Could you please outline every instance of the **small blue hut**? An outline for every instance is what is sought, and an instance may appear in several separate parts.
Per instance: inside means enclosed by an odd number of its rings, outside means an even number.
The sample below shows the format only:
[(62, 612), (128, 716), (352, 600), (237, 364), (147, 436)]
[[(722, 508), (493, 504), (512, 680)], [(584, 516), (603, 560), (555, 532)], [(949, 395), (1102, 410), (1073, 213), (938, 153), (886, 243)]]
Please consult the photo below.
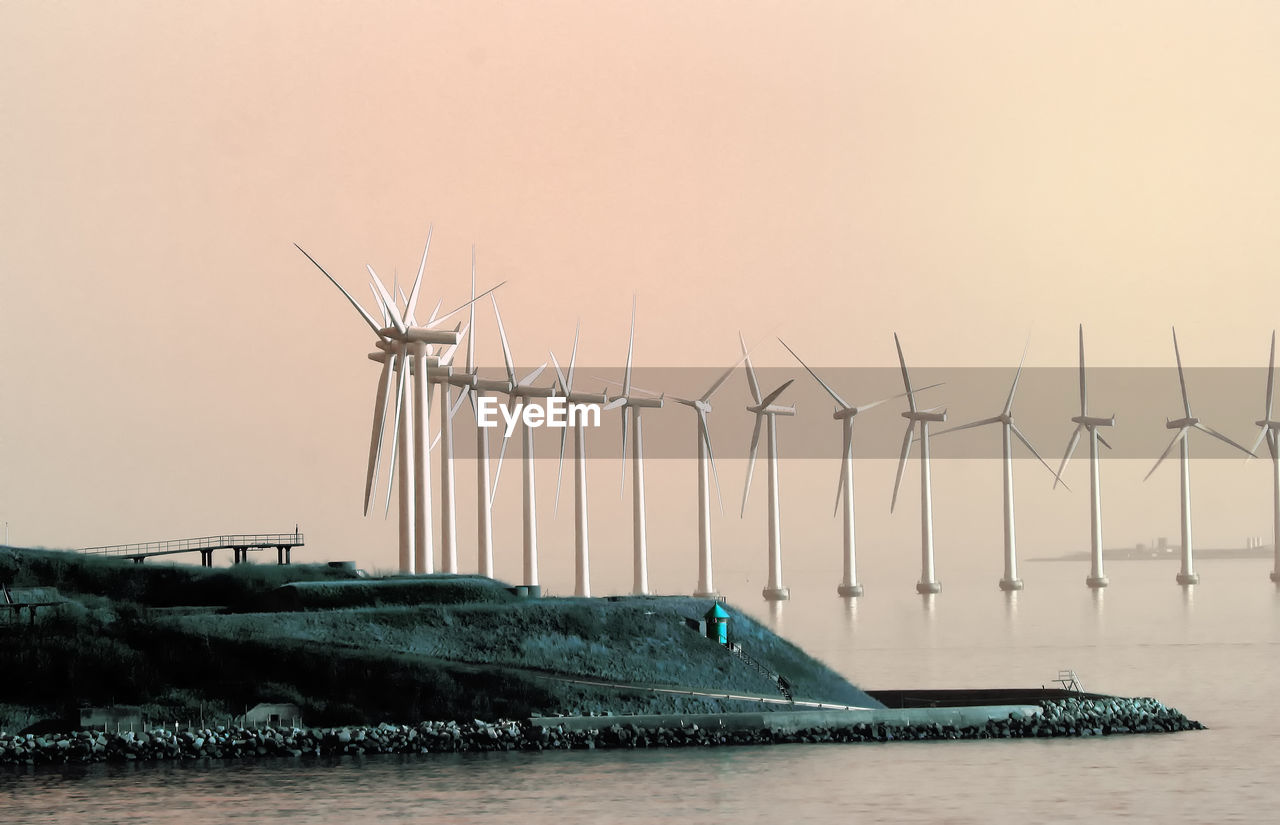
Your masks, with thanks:
[(728, 625), (730, 614), (722, 607), (720, 603), (716, 602), (704, 617), (707, 638), (714, 640), (722, 645), (728, 645)]

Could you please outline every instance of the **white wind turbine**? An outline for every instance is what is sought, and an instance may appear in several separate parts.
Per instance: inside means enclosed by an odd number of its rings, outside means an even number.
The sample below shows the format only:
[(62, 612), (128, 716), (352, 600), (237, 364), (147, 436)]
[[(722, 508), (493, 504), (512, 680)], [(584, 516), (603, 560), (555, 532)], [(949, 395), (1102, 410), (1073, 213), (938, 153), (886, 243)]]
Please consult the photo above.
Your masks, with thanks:
[(1270, 580), (1280, 584), (1280, 422), (1272, 418), (1275, 363), (1276, 335), (1273, 330), (1267, 377), (1266, 401), (1264, 418), (1255, 422), (1260, 430), (1250, 452), (1254, 454), (1265, 438), (1272, 459), (1273, 481), (1273, 570), (1270, 574)]
[(633, 535), (633, 593), (641, 596), (649, 593), (647, 570), (647, 537), (643, 453), (642, 411), (647, 408), (662, 408), (664, 397), (632, 387), (631, 378), (633, 361), (636, 308), (636, 300), (633, 295), (633, 308), (627, 358), (620, 394), (609, 407), (622, 406), (622, 450), (623, 472), (620, 490), (620, 497), (625, 489), (625, 465), (630, 428), (635, 431), (632, 443)]
[[(852, 442), (854, 421), (857, 415), (903, 395), (901, 394), (867, 404), (856, 406), (849, 405), (799, 357), (792, 348), (779, 338), (783, 345), (839, 406), (833, 414), (833, 419), (842, 421), (843, 437), (843, 447), (837, 493), (836, 509), (843, 503), (843, 579), (837, 590), (841, 597), (857, 597), (863, 595), (863, 587), (857, 580), (855, 552), (855, 530), (853, 484), (853, 457)], [(931, 385), (920, 390), (929, 389), (936, 385)]]
[(1181, 565), (1181, 569), (1176, 578), (1177, 583), (1184, 586), (1199, 583), (1199, 576), (1194, 569), (1191, 522), (1189, 432), (1193, 429), (1206, 433), (1252, 456), (1253, 452), (1204, 424), (1192, 415), (1176, 335), (1176, 329), (1173, 329), (1173, 339), (1183, 406), (1184, 417), (1176, 420), (1166, 420), (1166, 428), (1178, 430), (1174, 437), (1143, 480), (1148, 479), (1171, 452), (1175, 445), (1180, 445)]
[[(595, 394), (573, 391), (580, 323), (576, 329), (567, 373), (563, 371), (553, 352), (550, 356), (559, 381), (560, 393), (565, 399), (569, 420), (574, 432), (575, 500), (575, 596), (586, 597), (591, 596), (587, 507), (585, 425), (586, 411), (575, 411), (575, 405), (594, 405), (610, 409), (621, 405), (623, 398), (610, 402), (608, 395), (604, 393)], [(558, 505), (560, 486), (563, 469), (565, 443), (568, 431), (567, 426), (561, 433), (561, 438), (554, 513), (558, 513)]]
[(1109, 583), (1104, 571), (1102, 552), (1099, 443), (1110, 450), (1110, 446), (1096, 430), (1100, 427), (1111, 427), (1115, 425), (1115, 417), (1092, 417), (1087, 414), (1087, 398), (1082, 323), (1079, 328), (1079, 367), (1080, 415), (1070, 419), (1077, 425), (1071, 436), (1061, 464), (1056, 474), (1054, 488), (1061, 482), (1061, 476), (1080, 438), (1082, 431), (1088, 431), (1090, 443), (1091, 521), (1091, 572), (1085, 583), (1092, 589), (1105, 588)]
[[(479, 378), (475, 358), (475, 302), (479, 296), (475, 295), (475, 250), (473, 246), (472, 255), (472, 265), (470, 317), (467, 329), (467, 354), (465, 370), (454, 370), (449, 379), (451, 385), (461, 387), (460, 406), (463, 395), (469, 399), (476, 424), (477, 447), (477, 569), (480, 575), (492, 578), (493, 574), (492, 510), (492, 489), (489, 471), (489, 456), (488, 427), (479, 426), (479, 405), (487, 392), (508, 393), (512, 387), (512, 381), (505, 379)], [(448, 450), (446, 454), (452, 457), (452, 451)]]
[(745, 517), (745, 510), (752, 479), (762, 423), (767, 420), (768, 518), (768, 584), (761, 594), (768, 601), (781, 601), (789, 599), (789, 588), (783, 586), (781, 564), (781, 539), (779, 501), (779, 474), (776, 426), (776, 416), (795, 416), (795, 406), (781, 406), (773, 403), (795, 380), (789, 379), (767, 395), (762, 397), (745, 342), (740, 332), (740, 339), (749, 387), (754, 404), (747, 407), (747, 411), (756, 415), (750, 448), (741, 515)]
[(714, 586), (712, 555), (710, 500), (710, 482), (714, 478), (721, 511), (724, 505), (720, 497), (720, 487), (709, 435), (708, 414), (712, 411), (711, 398), (745, 359), (744, 355), (721, 374), (702, 396), (696, 399), (673, 397), (675, 401), (694, 410), (697, 417), (698, 495), (699, 532), (698, 583), (693, 595), (698, 598), (714, 598), (718, 596)]
[(921, 453), (920, 457), (921, 479), (922, 561), (921, 579), (917, 582), (916, 589), (920, 595), (940, 593), (941, 583), (936, 580), (934, 558), (930, 468), (929, 423), (946, 422), (946, 411), (936, 412), (937, 408), (924, 410), (918, 409), (898, 337), (895, 332), (894, 338), (908, 401), (909, 409), (901, 414), (908, 422), (903, 441), (891, 505), (891, 513), (895, 507), (899, 486), (903, 476), (917, 422), (920, 428)]
[(1000, 424), (1002, 432), (1004, 547), (1004, 573), (999, 583), (1000, 589), (1007, 592), (1023, 589), (1023, 581), (1018, 577), (1015, 538), (1012, 437), (1016, 437), (1045, 467), (1049, 472), (1053, 471), (1013, 421), (1012, 407), (1026, 353), (1026, 346), (1003, 409), (999, 415), (939, 431), (935, 436), (996, 423)]
[[(533, 435), (522, 413), (519, 418), (522, 444), (523, 492), (523, 583), (530, 588), (530, 596), (539, 592), (536, 512)], [(508, 407), (514, 410), (519, 403), (526, 403), (528, 399), (548, 398), (555, 394), (556, 386), (536, 387), (531, 383), (547, 368), (545, 363), (521, 379), (517, 380), (508, 342), (495, 296), (493, 302), (508, 378), (509, 388), (504, 392), (508, 397)], [(505, 430), (491, 495), (496, 495), (496, 487), (500, 474), (507, 441)]]
[[(423, 471), (427, 408), (423, 385), (426, 372), (427, 344), (457, 344), (459, 331), (434, 330), (406, 322), (406, 317), (412, 318), (418, 297), (430, 241), (430, 230), (422, 260), (404, 315), (400, 313), (395, 301), (369, 266), (374, 288), (386, 317), (391, 323), (380, 327), (370, 314), (311, 256), (299, 246), (294, 244), (344, 295), (378, 337), (379, 352), (370, 356), (383, 364), (376, 396), (365, 495), (364, 512), (368, 514), (380, 453), (387, 408), (389, 404), (391, 371), (397, 374), (397, 387), (391, 476), (398, 451), (401, 471), (399, 489), (399, 570), (409, 574), (424, 568), (430, 541), (429, 482)], [(406, 391), (407, 380), (411, 373), (415, 376), (412, 402)]]

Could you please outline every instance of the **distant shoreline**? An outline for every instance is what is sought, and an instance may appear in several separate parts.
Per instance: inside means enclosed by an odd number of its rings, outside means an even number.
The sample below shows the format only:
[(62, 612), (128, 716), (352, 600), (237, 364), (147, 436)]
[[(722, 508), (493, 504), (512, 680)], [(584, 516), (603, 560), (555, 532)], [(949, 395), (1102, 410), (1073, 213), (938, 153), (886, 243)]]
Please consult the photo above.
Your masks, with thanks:
[[(1128, 548), (1109, 548), (1103, 550), (1103, 559), (1107, 561), (1168, 561), (1175, 562), (1180, 559), (1180, 548), (1176, 546), (1158, 547), (1137, 546)], [(1273, 548), (1269, 545), (1256, 547), (1234, 548), (1208, 548), (1195, 550), (1195, 557), (1199, 560), (1225, 560), (1270, 559), (1274, 558)], [(1051, 562), (1066, 561), (1086, 561), (1091, 557), (1087, 550), (1055, 556), (1029, 557), (1027, 561)]]

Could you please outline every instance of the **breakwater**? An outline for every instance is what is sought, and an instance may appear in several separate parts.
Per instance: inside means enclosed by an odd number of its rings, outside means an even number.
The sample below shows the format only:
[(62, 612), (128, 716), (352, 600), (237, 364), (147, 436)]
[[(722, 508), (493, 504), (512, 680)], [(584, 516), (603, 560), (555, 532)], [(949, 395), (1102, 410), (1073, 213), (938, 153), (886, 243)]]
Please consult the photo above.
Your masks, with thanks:
[(1198, 730), (1204, 726), (1153, 699), (1102, 698), (1043, 701), (1040, 714), (1016, 714), (979, 723), (957, 724), (950, 720), (874, 721), (808, 726), (743, 726), (724, 723), (736, 715), (724, 713), (719, 724), (676, 723), (650, 726), (621, 717), (590, 717), (594, 725), (578, 717), (557, 724), (554, 718), (523, 721), (424, 722), (419, 724), (331, 728), (220, 727), (182, 731), (112, 732), (84, 730), (60, 734), (0, 734), (0, 764), (15, 765), (272, 757), (328, 757), (346, 755), (469, 752), (520, 750), (756, 745), (793, 743), (914, 741), (918, 740), (1074, 737)]

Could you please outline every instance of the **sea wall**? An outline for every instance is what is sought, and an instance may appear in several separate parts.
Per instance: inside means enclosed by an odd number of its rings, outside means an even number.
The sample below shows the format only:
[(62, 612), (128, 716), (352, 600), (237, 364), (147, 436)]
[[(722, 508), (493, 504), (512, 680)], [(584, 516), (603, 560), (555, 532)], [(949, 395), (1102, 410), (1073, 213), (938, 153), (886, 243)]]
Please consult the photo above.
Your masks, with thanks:
[(1046, 701), (1040, 714), (1013, 713), (1006, 717), (968, 725), (929, 721), (882, 721), (804, 726), (703, 726), (688, 718), (650, 727), (622, 717), (590, 717), (596, 724), (579, 728), (581, 717), (555, 724), (555, 720), (480, 722), (425, 722), (412, 726), (383, 724), (375, 727), (317, 728), (259, 728), (220, 727), (200, 730), (132, 732), (81, 731), (45, 735), (0, 733), (0, 764), (26, 765), (107, 761), (146, 761), (232, 758), (332, 756), (392, 753), (435, 753), (519, 750), (707, 746), (829, 742), (873, 742), (952, 739), (1031, 738), (1167, 732), (1200, 729), (1204, 727), (1154, 698)]

